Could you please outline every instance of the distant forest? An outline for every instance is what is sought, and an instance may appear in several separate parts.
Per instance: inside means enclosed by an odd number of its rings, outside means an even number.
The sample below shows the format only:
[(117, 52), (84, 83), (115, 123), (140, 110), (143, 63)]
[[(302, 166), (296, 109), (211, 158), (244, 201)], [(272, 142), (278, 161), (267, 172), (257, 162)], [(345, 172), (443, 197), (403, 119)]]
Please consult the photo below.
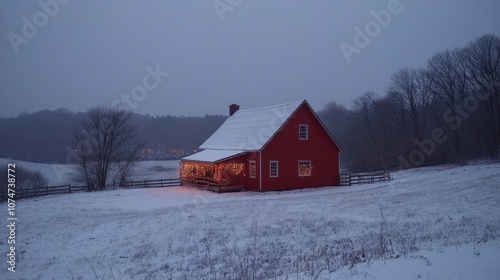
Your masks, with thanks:
[(354, 100), (351, 109), (331, 102), (319, 114), (327, 126), (338, 139), (344, 150), (341, 156), (341, 165), (349, 171), (389, 170), (447, 163), (464, 163), (468, 160), (482, 157), (498, 159), (500, 154), (500, 38), (493, 35), (483, 35), (464, 47), (440, 52), (430, 58), (425, 67), (419, 69), (403, 68), (394, 73), (383, 97), (371, 91)]
[[(500, 153), (500, 39), (493, 35), (484, 35), (462, 48), (442, 51), (429, 59), (426, 66), (420, 69), (404, 68), (394, 73), (384, 96), (369, 92), (354, 100), (350, 109), (334, 102), (325, 105), (317, 114), (330, 132), (337, 140), (343, 149), (341, 156), (341, 169), (352, 172), (406, 168), (446, 163), (462, 163), (470, 159), (481, 157), (498, 158)], [(65, 162), (72, 132), (85, 117), (85, 113), (73, 113), (66, 109), (52, 111), (45, 110), (32, 114), (22, 114), (15, 118), (0, 118), (0, 130), (4, 134), (0, 139), (0, 156), (39, 162)], [(181, 117), (169, 116), (155, 117), (135, 114), (132, 121), (139, 127), (137, 140), (145, 144), (141, 159), (175, 159), (191, 153), (224, 122), (227, 116), (218, 115), (199, 117)]]
[[(71, 144), (72, 133), (86, 117), (86, 113), (74, 113), (63, 107), (54, 111), (44, 110), (31, 114), (23, 113), (15, 118), (0, 118), (0, 131), (4, 132), (4, 137), (0, 137), (0, 157), (9, 157), (17, 159), (37, 162), (60, 163), (65, 163)], [(145, 144), (141, 157), (143, 159), (177, 159), (192, 152), (226, 120), (227, 116), (217, 115), (207, 115), (203, 117), (189, 117), (161, 116), (153, 117), (146, 115), (134, 114), (131, 119), (133, 124), (138, 126), (137, 141)]]

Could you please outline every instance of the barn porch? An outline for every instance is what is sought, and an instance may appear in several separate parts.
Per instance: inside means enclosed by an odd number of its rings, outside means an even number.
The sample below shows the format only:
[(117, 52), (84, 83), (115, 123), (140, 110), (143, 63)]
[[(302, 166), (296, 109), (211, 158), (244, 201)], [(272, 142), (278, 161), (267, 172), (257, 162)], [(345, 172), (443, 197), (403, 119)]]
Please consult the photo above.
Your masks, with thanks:
[(244, 161), (239, 161), (234, 158), (243, 154), (242, 151), (206, 150), (185, 158), (181, 161), (181, 165), (179, 171), (179, 177), (183, 185), (188, 185), (216, 192), (235, 192), (244, 190), (245, 165)]

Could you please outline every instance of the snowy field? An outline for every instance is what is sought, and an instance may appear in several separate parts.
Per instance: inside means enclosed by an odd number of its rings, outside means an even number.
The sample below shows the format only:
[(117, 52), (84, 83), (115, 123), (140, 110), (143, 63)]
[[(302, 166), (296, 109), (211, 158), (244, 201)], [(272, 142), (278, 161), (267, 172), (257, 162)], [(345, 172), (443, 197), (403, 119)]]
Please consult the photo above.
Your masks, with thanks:
[[(332, 187), (284, 192), (216, 194), (187, 187), (124, 190), (56, 195), (18, 201), (16, 242), (17, 260), (16, 273), (6, 272), (7, 229), (0, 230), (0, 246), (3, 257), (0, 279), (385, 279), (437, 279), (441, 280), (484, 279), (500, 279), (500, 163), (487, 162), (461, 166), (445, 166), (417, 169), (393, 173), (393, 181), (350, 187)], [(0, 217), (6, 224), (7, 205), (3, 202)], [(158, 166), (153, 163), (148, 168)]]
[(58, 185), (67, 184), (71, 182), (70, 175), (72, 170), (71, 165), (59, 164), (55, 164), (37, 163), (18, 160), (8, 159), (4, 158), (0, 158), (0, 166), (6, 166), (10, 163), (15, 163), (17, 168), (21, 168), (28, 169), (32, 171), (38, 171), (45, 175), (49, 181), (49, 186), (53, 186)]
[[(72, 181), (72, 177), (73, 169), (72, 165), (58, 164), (35, 163), (31, 162), (16, 160), (0, 158), (0, 166), (5, 166), (9, 163), (16, 163), (17, 167), (25, 168), (34, 171), (38, 171), (45, 175), (49, 180), (49, 186), (68, 184), (80, 185), (77, 183)], [(178, 174), (179, 160), (166, 160), (164, 161), (141, 161), (137, 163), (133, 170), (131, 177), (132, 181), (163, 179), (174, 179), (178, 178)]]
[(166, 179), (175, 179), (179, 178), (178, 170), (179, 168), (179, 160), (168, 160), (164, 161), (144, 161), (138, 162), (133, 171), (131, 177), (132, 180), (137, 181), (145, 180)]

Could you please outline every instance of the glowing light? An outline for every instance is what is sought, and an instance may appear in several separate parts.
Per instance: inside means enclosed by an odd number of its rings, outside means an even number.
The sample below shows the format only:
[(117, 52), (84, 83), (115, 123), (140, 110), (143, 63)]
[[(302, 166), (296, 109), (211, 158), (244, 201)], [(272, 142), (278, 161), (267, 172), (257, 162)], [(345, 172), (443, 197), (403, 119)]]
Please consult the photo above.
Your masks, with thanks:
[(228, 181), (237, 177), (241, 176), (245, 176), (245, 163), (230, 163), (208, 164), (198, 164), (186, 162), (183, 162), (182, 166), (179, 169), (179, 177), (185, 179), (205, 178), (209, 178), (214, 179), (218, 181)]
[(311, 176), (312, 167), (310, 161), (299, 161), (298, 170), (298, 175), (301, 176)]

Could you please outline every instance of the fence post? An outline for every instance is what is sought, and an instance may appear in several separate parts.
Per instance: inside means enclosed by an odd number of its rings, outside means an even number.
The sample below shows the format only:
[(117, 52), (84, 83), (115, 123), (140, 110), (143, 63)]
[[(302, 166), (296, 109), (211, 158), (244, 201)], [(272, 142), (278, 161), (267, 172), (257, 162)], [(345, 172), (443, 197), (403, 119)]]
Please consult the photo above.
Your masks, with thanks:
[(71, 184), (68, 185), (69, 191), (70, 195), (71, 193)]
[(49, 186), (47, 184), (47, 196), (49, 193)]

